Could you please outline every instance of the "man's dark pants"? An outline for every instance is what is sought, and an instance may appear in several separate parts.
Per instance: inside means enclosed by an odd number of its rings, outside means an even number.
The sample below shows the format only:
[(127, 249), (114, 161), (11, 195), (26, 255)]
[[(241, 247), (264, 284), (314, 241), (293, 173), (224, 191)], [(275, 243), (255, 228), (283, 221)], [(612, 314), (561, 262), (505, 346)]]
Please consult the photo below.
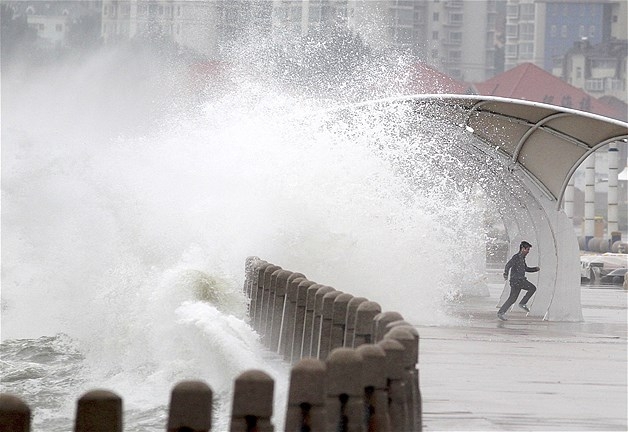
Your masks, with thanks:
[(521, 300), (520, 304), (527, 304), (527, 303), (536, 291), (536, 287), (530, 282), (526, 279), (517, 279), (513, 280), (510, 280), (510, 285), (511, 289), (510, 294), (508, 298), (499, 310), (498, 313), (502, 314), (508, 311), (511, 306), (515, 303), (522, 289), (523, 290), (527, 291), (526, 295)]

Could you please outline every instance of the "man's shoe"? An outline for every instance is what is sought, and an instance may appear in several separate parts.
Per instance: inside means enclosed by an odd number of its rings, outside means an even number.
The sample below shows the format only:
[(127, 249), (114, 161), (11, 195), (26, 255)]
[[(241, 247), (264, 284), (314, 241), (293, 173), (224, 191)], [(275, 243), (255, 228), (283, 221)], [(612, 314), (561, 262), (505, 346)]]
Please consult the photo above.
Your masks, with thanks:
[(507, 318), (506, 318), (504, 313), (498, 313), (497, 316), (500, 320), (505, 321), (507, 321)]
[(527, 312), (531, 312), (530, 311), (527, 305), (525, 304), (519, 304), (519, 307)]

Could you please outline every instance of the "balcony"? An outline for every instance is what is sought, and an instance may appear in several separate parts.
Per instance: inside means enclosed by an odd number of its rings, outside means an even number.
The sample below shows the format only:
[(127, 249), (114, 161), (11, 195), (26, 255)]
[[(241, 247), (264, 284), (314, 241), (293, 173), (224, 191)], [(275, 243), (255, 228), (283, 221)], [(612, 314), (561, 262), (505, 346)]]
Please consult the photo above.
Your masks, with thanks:
[(463, 0), (447, 0), (449, 1), (445, 1), (444, 4), (445, 8), (450, 8), (461, 9), (463, 6)]
[(623, 81), (619, 79), (611, 78), (596, 78), (585, 80), (585, 90), (591, 92), (604, 92), (621, 91), (625, 90), (625, 86)]
[(446, 22), (445, 21), (444, 26), (457, 27), (461, 27), (464, 23), (463, 14), (461, 13), (452, 13), (448, 14)]

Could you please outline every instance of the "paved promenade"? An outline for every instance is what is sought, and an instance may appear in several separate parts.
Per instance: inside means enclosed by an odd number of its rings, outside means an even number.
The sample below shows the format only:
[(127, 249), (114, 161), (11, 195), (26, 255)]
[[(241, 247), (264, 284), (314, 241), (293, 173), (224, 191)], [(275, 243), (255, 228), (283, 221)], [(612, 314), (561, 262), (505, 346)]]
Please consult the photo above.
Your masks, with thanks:
[(581, 287), (584, 323), (555, 323), (527, 317), (517, 308), (508, 314), (507, 323), (496, 319), (496, 304), (504, 283), (490, 284), (490, 297), (470, 299), (452, 307), (452, 313), (460, 317), (463, 324), (450, 327), (417, 327), (421, 335), (419, 364), (424, 416), (424, 431), (628, 431), (627, 338), (627, 292), (620, 288)]

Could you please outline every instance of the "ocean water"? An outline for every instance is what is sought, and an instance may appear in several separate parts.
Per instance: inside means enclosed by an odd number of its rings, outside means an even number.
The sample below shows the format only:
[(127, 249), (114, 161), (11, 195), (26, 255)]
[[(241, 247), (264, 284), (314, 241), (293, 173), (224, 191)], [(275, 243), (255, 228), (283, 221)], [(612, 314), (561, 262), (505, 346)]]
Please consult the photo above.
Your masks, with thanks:
[(465, 161), (450, 155), (442, 140), (465, 140), (464, 130), (427, 126), (412, 134), (401, 126), (414, 118), (407, 108), (367, 108), (341, 113), (333, 107), (406, 92), (406, 77), (397, 72), (398, 62), (374, 71), (361, 71), (354, 85), (322, 97), (277, 84), (262, 68), (240, 68), (236, 62), (220, 81), (190, 76), (187, 68), (122, 50), (111, 49), (34, 70), (7, 68), (3, 76), (2, 143), (2, 194), (1, 391), (20, 395), (33, 410), (33, 431), (71, 431), (77, 398), (90, 389), (105, 388), (123, 397), (125, 431), (163, 431), (171, 388), (182, 379), (202, 379), (214, 389), (216, 430), (227, 429), (233, 381), (245, 369), (264, 369), (276, 380), (275, 427), (282, 428), (289, 367), (264, 351), (246, 316), (247, 300), (242, 293), (245, 257), (254, 255), (342, 291), (379, 302), (385, 310), (396, 310), (413, 323), (452, 323), (443, 306), (467, 291), (482, 290), (485, 200), (473, 185), (461, 187), (438, 167), (464, 171)]

